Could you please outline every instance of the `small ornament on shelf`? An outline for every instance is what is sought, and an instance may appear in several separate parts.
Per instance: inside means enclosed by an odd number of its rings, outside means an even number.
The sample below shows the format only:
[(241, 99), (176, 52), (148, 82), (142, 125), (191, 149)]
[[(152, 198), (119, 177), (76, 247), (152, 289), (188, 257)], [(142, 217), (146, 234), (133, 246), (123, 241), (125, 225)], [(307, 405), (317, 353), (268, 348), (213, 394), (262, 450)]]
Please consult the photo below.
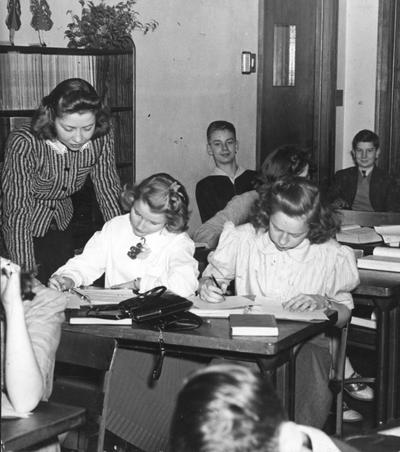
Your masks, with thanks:
[(43, 47), (47, 46), (42, 37), (41, 31), (48, 31), (53, 27), (53, 22), (51, 19), (51, 11), (49, 6), (46, 0), (31, 0), (30, 4), (30, 8), (32, 15), (31, 26), (38, 32), (40, 45)]
[(14, 39), (15, 31), (18, 31), (21, 25), (21, 19), (20, 21), (21, 11), (20, 0), (8, 0), (7, 7), (8, 14), (5, 22), (9, 31), (9, 36), (10, 44), (14, 47)]

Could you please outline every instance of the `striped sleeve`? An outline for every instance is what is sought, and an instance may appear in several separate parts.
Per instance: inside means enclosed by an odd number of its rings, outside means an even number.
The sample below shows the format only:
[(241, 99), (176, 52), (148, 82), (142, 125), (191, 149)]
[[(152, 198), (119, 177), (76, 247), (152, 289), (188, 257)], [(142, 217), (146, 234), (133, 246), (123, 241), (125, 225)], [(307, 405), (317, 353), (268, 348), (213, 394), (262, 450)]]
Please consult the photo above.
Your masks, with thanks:
[(31, 144), (28, 139), (21, 134), (17, 133), (10, 134), (6, 147), (4, 165), (2, 175), (3, 207), (3, 232), (6, 245), (9, 252), (11, 260), (28, 269), (32, 269), (35, 263), (32, 232), (32, 220), (34, 206), (34, 202), (32, 190), (32, 175), (34, 171), (34, 167), (33, 156), (31, 150)]
[(93, 169), (91, 175), (96, 195), (97, 200), (105, 221), (108, 221), (114, 217), (123, 213), (119, 204), (119, 196), (121, 192), (121, 186), (119, 177), (116, 168), (113, 133), (112, 132), (100, 138), (93, 141), (93, 146), (101, 146), (99, 159)]

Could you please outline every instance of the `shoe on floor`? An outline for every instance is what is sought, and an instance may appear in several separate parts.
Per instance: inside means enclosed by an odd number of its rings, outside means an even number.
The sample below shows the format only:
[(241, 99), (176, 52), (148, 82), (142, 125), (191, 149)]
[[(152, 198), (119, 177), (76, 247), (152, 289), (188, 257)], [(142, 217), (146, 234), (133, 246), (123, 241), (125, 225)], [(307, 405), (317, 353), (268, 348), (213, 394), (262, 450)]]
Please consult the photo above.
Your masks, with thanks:
[[(344, 389), (349, 395), (355, 399), (363, 401), (372, 401), (374, 397), (374, 391), (371, 387), (364, 383), (349, 383), (344, 385)], [(349, 378), (361, 378), (360, 374), (354, 372)]]
[(343, 422), (347, 422), (349, 423), (362, 421), (363, 420), (363, 416), (359, 412), (355, 410), (350, 408), (346, 403), (347, 402), (343, 402)]

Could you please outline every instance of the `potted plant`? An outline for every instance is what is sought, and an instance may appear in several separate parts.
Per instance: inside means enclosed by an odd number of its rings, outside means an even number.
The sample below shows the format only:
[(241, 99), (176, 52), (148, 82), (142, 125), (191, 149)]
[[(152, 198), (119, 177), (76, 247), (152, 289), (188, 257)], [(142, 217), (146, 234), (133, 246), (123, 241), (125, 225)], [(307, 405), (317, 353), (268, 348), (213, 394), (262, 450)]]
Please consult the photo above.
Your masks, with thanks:
[(68, 48), (84, 48), (117, 49), (132, 48), (132, 40), (131, 35), (134, 30), (139, 30), (145, 33), (156, 30), (158, 22), (154, 20), (144, 23), (138, 20), (139, 13), (133, 9), (137, 0), (130, 0), (122, 1), (113, 6), (107, 5), (102, 0), (96, 5), (92, 1), (78, 0), (82, 7), (81, 18), (70, 10), (66, 12), (72, 17), (72, 22), (68, 24), (64, 35), (69, 39)]

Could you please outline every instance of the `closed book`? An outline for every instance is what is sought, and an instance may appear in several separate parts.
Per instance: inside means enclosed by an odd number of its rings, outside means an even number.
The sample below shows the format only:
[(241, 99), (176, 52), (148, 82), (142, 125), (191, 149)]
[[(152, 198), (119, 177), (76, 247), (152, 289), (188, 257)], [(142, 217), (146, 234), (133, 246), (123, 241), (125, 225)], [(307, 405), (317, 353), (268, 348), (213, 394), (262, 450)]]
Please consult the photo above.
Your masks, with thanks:
[(360, 326), (372, 329), (376, 329), (376, 320), (369, 318), (370, 319), (366, 318), (352, 316), (351, 320), (351, 324), (354, 325)]
[(276, 336), (279, 334), (277, 322), (274, 315), (266, 314), (231, 314), (229, 318), (231, 332), (232, 336)]
[(82, 307), (81, 309), (67, 309), (65, 312), (67, 322), (71, 324), (89, 325), (92, 324), (115, 325), (132, 325), (132, 319), (128, 316), (121, 315), (121, 312), (117, 309), (113, 311), (99, 312), (93, 311), (86, 307)]
[(379, 270), (383, 271), (400, 272), (400, 249), (386, 247), (376, 247), (373, 251), (373, 255), (366, 256), (358, 259), (357, 264), (358, 268), (365, 269)]

